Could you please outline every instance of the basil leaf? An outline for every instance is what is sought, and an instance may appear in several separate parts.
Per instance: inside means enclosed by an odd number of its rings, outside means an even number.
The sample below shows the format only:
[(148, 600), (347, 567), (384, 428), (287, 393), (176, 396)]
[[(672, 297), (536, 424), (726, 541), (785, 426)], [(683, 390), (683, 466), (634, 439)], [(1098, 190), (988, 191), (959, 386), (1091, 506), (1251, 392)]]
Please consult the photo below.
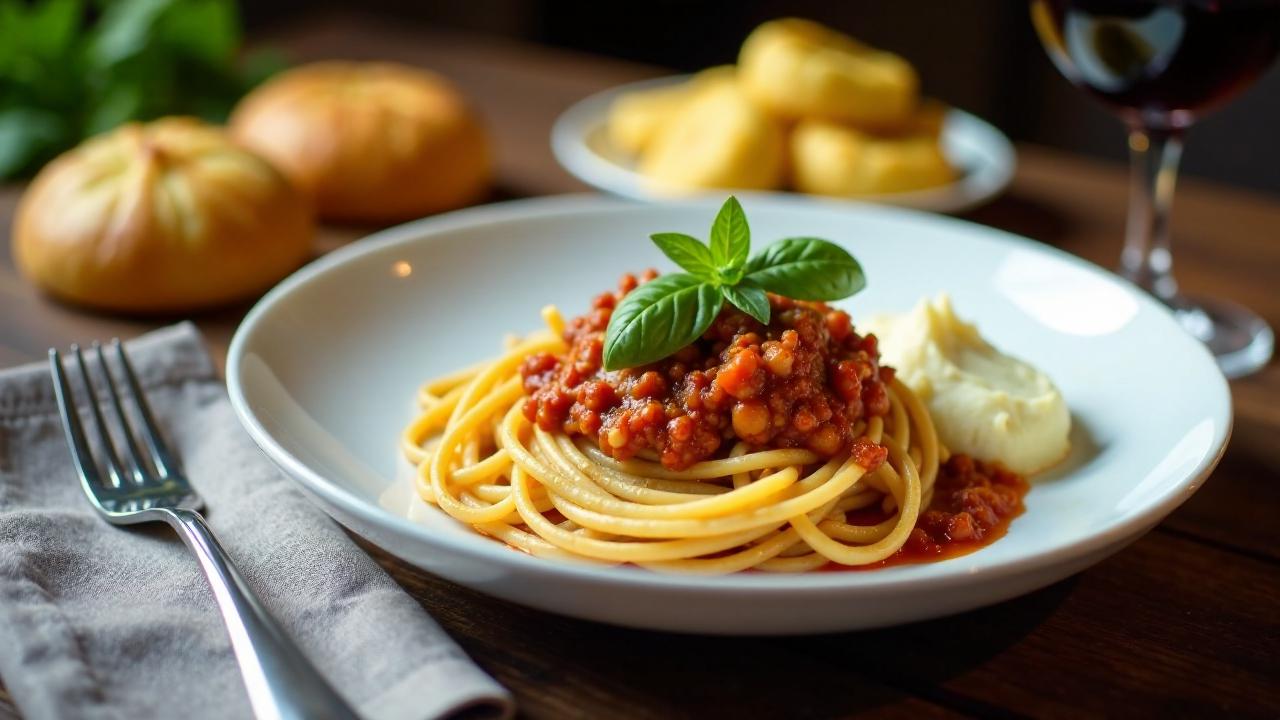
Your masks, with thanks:
[(866, 284), (865, 276), (860, 265), (846, 250), (828, 241), (817, 238), (796, 237), (781, 240), (768, 246), (748, 263), (746, 277), (770, 292), (799, 300), (830, 301), (846, 298), (862, 290)]
[(671, 274), (659, 277), (632, 290), (614, 310), (607, 328), (603, 354), (603, 365), (607, 371), (642, 365), (662, 359), (698, 339), (714, 321), (724, 303), (720, 289), (693, 276), (684, 274)]
[(730, 286), (723, 286), (721, 290), (726, 300), (761, 323), (766, 325), (770, 322), (771, 307), (765, 290), (751, 280), (744, 280), (736, 285)]
[(650, 236), (652, 240), (666, 256), (682, 268), (702, 280), (710, 282), (717, 281), (717, 273), (708, 248), (694, 237), (680, 233), (658, 233)]
[(746, 265), (750, 249), (750, 231), (744, 211), (736, 197), (730, 196), (719, 211), (712, 225), (710, 236), (710, 253), (713, 261), (719, 270), (728, 272), (731, 276), (733, 271)]

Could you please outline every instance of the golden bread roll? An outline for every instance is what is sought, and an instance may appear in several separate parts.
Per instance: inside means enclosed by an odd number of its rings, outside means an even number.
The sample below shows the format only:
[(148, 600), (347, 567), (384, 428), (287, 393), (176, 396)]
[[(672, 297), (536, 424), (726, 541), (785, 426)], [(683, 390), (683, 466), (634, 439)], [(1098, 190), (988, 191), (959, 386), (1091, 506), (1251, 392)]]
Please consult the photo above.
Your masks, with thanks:
[(735, 69), (731, 66), (717, 66), (697, 73), (689, 81), (675, 85), (627, 93), (618, 97), (610, 106), (607, 121), (608, 137), (613, 146), (631, 155), (638, 155), (647, 147), (662, 125), (700, 91), (722, 84), (735, 82)]
[(930, 115), (919, 119), (921, 133), (904, 133), (892, 136), (876, 136), (845, 125), (822, 121), (802, 121), (794, 128), (790, 140), (792, 184), (800, 192), (843, 197), (851, 197), (918, 190), (946, 184), (955, 180), (956, 174), (943, 153), (937, 133), (927, 131), (936, 126)]
[(167, 118), (147, 124), (132, 123), (91, 139), (55, 159), (39, 173), (21, 199), (13, 223), (13, 253), (19, 270), (49, 294), (83, 305), (124, 312), (172, 312), (213, 306), (250, 297), (267, 288), (307, 259), (315, 226), (308, 199), (268, 162), (236, 145), (223, 130), (190, 118)]
[(485, 196), (491, 179), (490, 153), (487, 135), (463, 98), (447, 80), (433, 73), (398, 64), (331, 61), (301, 66), (280, 74), (246, 96), (236, 107), (230, 122), (234, 137), (271, 160), (314, 197), (320, 217), (331, 220), (380, 223), (399, 221), (470, 204)]
[(770, 189), (779, 187), (784, 177), (785, 137), (780, 123), (744, 96), (736, 84), (721, 84), (700, 92), (661, 127), (639, 162), (639, 169), (658, 192), (675, 192), (713, 188)]
[(900, 137), (921, 136), (940, 137), (950, 108), (942, 102), (935, 99), (927, 98), (921, 100), (915, 112), (900, 125), (893, 128), (876, 133), (888, 137)]
[(765, 23), (752, 32), (743, 45), (739, 57), (739, 79), (749, 97), (781, 116), (793, 119), (826, 119), (874, 129), (892, 128), (910, 117), (916, 106), (919, 82), (916, 72), (909, 63), (897, 55), (868, 47), (843, 34), (813, 22), (799, 19), (783, 19)]

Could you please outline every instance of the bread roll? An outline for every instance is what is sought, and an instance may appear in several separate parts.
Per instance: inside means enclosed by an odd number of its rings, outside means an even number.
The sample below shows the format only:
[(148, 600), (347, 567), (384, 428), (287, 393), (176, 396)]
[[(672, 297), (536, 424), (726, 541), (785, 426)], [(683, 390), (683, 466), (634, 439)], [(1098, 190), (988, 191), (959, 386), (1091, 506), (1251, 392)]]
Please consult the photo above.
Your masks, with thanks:
[(785, 139), (780, 123), (744, 96), (736, 84), (726, 84), (707, 89), (688, 102), (661, 128), (640, 160), (639, 169), (657, 192), (675, 193), (714, 188), (773, 189), (780, 185), (784, 176)]
[(664, 124), (677, 114), (679, 110), (701, 91), (735, 81), (735, 69), (731, 66), (717, 66), (697, 73), (686, 82), (623, 94), (611, 104), (607, 122), (609, 140), (615, 147), (630, 155), (638, 155), (648, 146)]
[(945, 110), (941, 104), (928, 103), (895, 134), (871, 134), (846, 125), (824, 121), (812, 120), (799, 122), (790, 136), (791, 184), (801, 192), (843, 197), (852, 197), (919, 190), (954, 182), (956, 174), (943, 152), (939, 135)]
[(916, 106), (919, 82), (916, 72), (909, 63), (897, 55), (868, 47), (843, 34), (813, 22), (799, 19), (783, 19), (765, 23), (752, 32), (742, 46), (738, 64), (740, 80), (747, 95), (776, 114), (793, 119), (823, 119), (871, 129), (892, 129), (909, 118)]
[(489, 143), (485, 131), (459, 92), (445, 79), (430, 72), (398, 64), (331, 61), (311, 64), (285, 71), (246, 96), (232, 113), (231, 126), (234, 136), (275, 163), (298, 184), (313, 195), (322, 219), (376, 223), (396, 222), (467, 205), (486, 196), (491, 176)]
[(146, 124), (131, 123), (87, 141), (52, 161), (39, 173), (18, 204), (13, 228), (15, 262), (23, 274), (52, 295), (75, 303), (113, 311), (149, 313), (191, 310), (251, 297), (264, 290), (307, 259), (315, 225), (308, 201), (268, 162), (234, 144), (223, 130), (189, 118), (169, 118)]

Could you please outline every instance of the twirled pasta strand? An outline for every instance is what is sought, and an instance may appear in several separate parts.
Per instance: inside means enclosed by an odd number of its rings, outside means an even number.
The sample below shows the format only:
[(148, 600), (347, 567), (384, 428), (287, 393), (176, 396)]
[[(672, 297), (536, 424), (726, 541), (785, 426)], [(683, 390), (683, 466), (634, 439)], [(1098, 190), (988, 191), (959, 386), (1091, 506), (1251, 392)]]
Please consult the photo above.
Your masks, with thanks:
[[(825, 461), (803, 449), (752, 450), (739, 442), (725, 458), (700, 462), (684, 470), (671, 470), (652, 460), (614, 460), (586, 440), (543, 431), (523, 417), (519, 363), (532, 352), (564, 352), (565, 342), (554, 332), (542, 332), (514, 344), (500, 357), (425, 383), (419, 391), (420, 414), (403, 430), (401, 452), (417, 469), (416, 487), (420, 498), (480, 532), (536, 556), (585, 562), (630, 563), (660, 572), (727, 573), (751, 569), (774, 572), (804, 572), (827, 564), (866, 565), (885, 559), (901, 548), (915, 526), (920, 509), (929, 503), (942, 452), (928, 410), (910, 390), (896, 380), (889, 385), (890, 414), (858, 426), (865, 437), (888, 448), (888, 462), (870, 474), (848, 454)], [(892, 516), (872, 525), (851, 524), (846, 513), (879, 504)], [(551, 331), (564, 327), (558, 312), (544, 313)]]

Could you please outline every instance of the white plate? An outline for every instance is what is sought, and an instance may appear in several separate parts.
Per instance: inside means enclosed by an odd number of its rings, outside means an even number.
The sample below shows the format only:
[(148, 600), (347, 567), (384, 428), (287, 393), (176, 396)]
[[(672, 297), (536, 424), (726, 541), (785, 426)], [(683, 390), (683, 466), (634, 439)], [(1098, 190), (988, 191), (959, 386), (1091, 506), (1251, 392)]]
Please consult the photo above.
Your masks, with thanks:
[(662, 575), (631, 567), (591, 568), (531, 557), (470, 532), (432, 508), (418, 524), (379, 507), (378, 497), (393, 483), (398, 467), (397, 437), (413, 413), (412, 398), (420, 381), (498, 353), (504, 334), (537, 329), (546, 302), (575, 315), (625, 271), (670, 266), (646, 238), (655, 230), (704, 234), (720, 203), (637, 204), (617, 199), (577, 196), (520, 201), (475, 208), (394, 228), (316, 260), (274, 289), (249, 313), (232, 342), (226, 375), (234, 408), (255, 441), (331, 515), (384, 548), (440, 576), (493, 595), (554, 612), (637, 627), (726, 634), (805, 633), (889, 625), (952, 613), (999, 601), (1052, 583), (1097, 562), (1140, 536), (1190, 496), (1217, 462), (1228, 437), (1232, 418), (1228, 386), (1204, 347), (1182, 331), (1164, 308), (1113, 276), (1065, 253), (1002, 232), (940, 216), (887, 208), (845, 206), (744, 195), (756, 247), (785, 235), (818, 235), (846, 245), (863, 263), (871, 284), (846, 305), (855, 318), (872, 311), (908, 309), (920, 296), (947, 289), (961, 314), (975, 319), (996, 345), (1041, 367), (1060, 385), (1074, 415), (1074, 451), (1059, 469), (1034, 479), (1025, 510), (1004, 538), (973, 554), (941, 562), (868, 571), (781, 575), (754, 573), (709, 578)]
[[(956, 109), (948, 111), (942, 134), (943, 150), (954, 166), (962, 170), (961, 176), (953, 183), (925, 190), (867, 196), (841, 202), (871, 202), (945, 213), (958, 213), (989, 201), (1000, 194), (1012, 180), (1016, 162), (1014, 149), (1008, 138), (993, 126), (975, 115)], [(609, 108), (616, 96), (638, 90), (658, 88), (685, 81), (691, 76), (675, 76), (627, 84), (592, 95), (571, 106), (557, 119), (552, 132), (552, 147), (557, 160), (568, 172), (589, 185), (620, 196), (643, 200), (662, 199), (635, 169), (632, 158), (612, 145), (607, 137), (606, 120)], [(708, 195), (723, 195), (721, 191), (708, 191)]]

